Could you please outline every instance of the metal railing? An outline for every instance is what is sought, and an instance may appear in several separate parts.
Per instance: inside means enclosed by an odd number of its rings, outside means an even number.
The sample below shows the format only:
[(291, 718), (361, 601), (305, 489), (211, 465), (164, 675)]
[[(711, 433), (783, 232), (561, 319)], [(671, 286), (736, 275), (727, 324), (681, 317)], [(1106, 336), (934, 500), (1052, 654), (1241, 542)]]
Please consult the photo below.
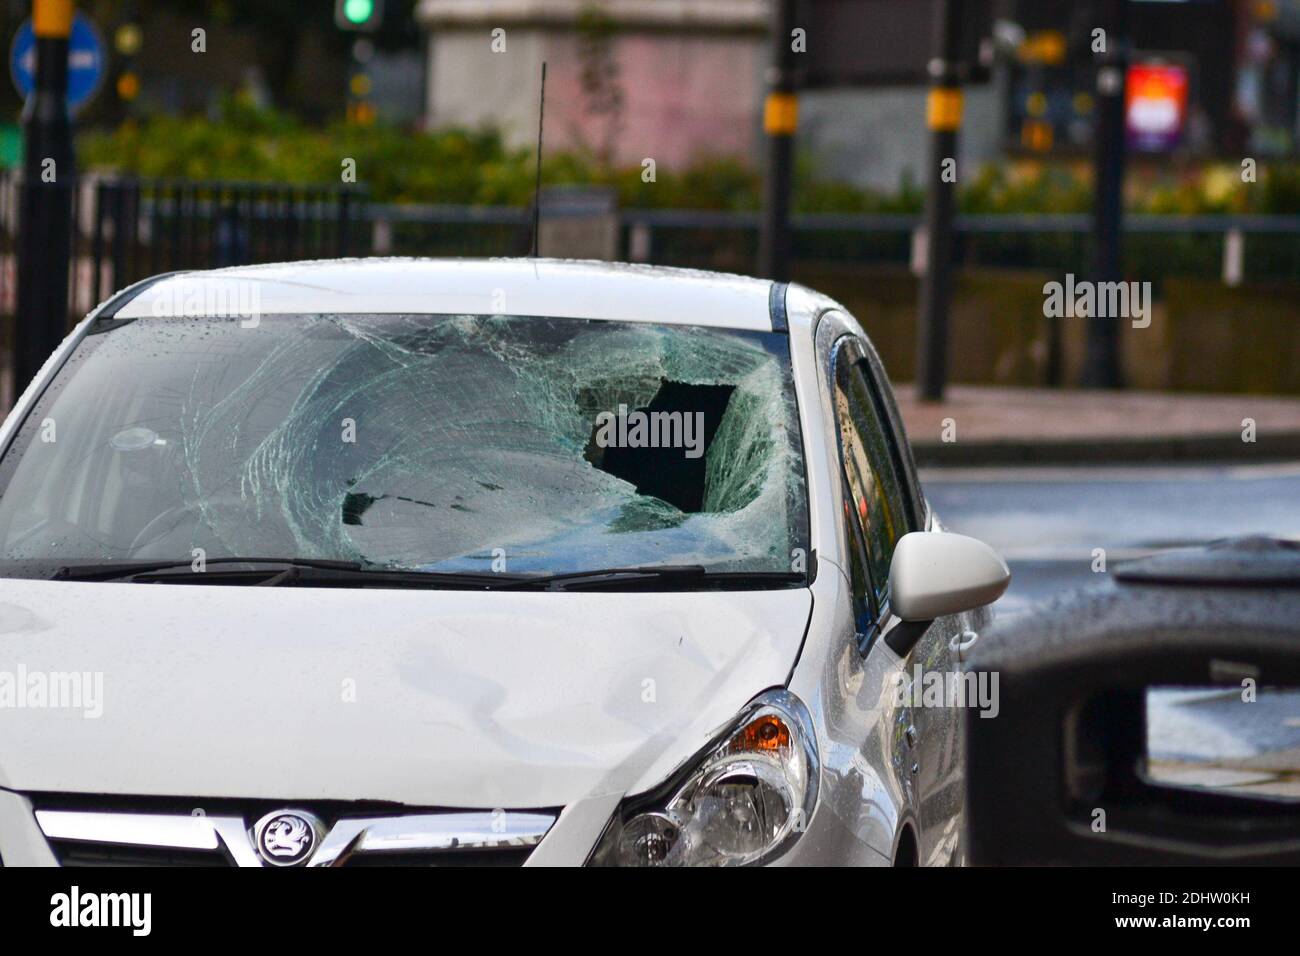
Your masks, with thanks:
[[(367, 206), (365, 190), (349, 185), (291, 186), (261, 183), (83, 176), (73, 187), (73, 229), (69, 295), (69, 321), (77, 319), (115, 291), (147, 276), (170, 271), (361, 254), (370, 240), (361, 227)], [(18, 213), (19, 175), (0, 172), (0, 314), (12, 315), (15, 307), (15, 251), (20, 227)]]
[[(250, 182), (221, 182), (85, 176), (74, 186), (74, 228), (68, 317), (75, 320), (118, 289), (149, 275), (180, 269), (356, 255), (483, 256), (526, 255), (531, 247), (531, 211), (526, 207), (371, 203), (363, 187), (346, 185), (292, 186)], [(1230, 215), (1164, 216), (1133, 215), (1126, 218), (1126, 260), (1134, 277), (1160, 279), (1169, 274), (1217, 277), (1230, 286), (1251, 279), (1293, 278), (1300, 274), (1300, 216)], [(619, 259), (750, 272), (756, 267), (758, 212), (618, 208)], [(1090, 219), (1087, 215), (1010, 215), (962, 215), (956, 220), (958, 262), (963, 267), (1034, 268), (1055, 272), (1085, 272)], [(922, 217), (903, 214), (813, 214), (793, 217), (795, 256), (802, 261), (887, 264), (922, 269)], [(0, 314), (13, 315), (18, 214), (18, 176), (0, 171)]]
[[(1251, 240), (1251, 277), (1278, 278), (1300, 275), (1300, 215), (1211, 215), (1177, 216), (1132, 215), (1125, 219), (1126, 242), (1135, 273), (1160, 278), (1170, 274), (1215, 275), (1231, 286), (1247, 278), (1247, 240)], [(524, 207), (440, 205), (396, 205), (371, 203), (363, 215), (370, 225), (369, 250), (372, 254), (423, 255), (521, 255), (529, 248), (530, 210)], [(753, 270), (760, 216), (757, 212), (625, 208), (617, 211), (621, 231), (620, 258), (633, 261)], [(963, 265), (1084, 271), (1091, 220), (1087, 214), (960, 215), (956, 221), (958, 260)], [(796, 257), (805, 260), (890, 263), (923, 270), (920, 252), (924, 247), (921, 216), (902, 214), (806, 214), (792, 217)]]

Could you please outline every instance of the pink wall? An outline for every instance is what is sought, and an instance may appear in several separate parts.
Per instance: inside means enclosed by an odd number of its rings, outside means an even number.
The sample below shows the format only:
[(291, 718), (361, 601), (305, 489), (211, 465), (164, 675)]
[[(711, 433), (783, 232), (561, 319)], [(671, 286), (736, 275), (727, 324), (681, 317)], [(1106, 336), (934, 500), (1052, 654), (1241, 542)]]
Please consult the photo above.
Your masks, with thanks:
[[(686, 37), (666, 34), (636, 34), (619, 37), (613, 47), (624, 97), (619, 133), (607, 139), (615, 163), (632, 166), (651, 156), (660, 167), (687, 164), (695, 157), (713, 155), (754, 156), (761, 105), (760, 68), (761, 40), (745, 36)], [(573, 148), (584, 140), (595, 149), (606, 143), (607, 118), (588, 113), (581, 83), (581, 63), (572, 37), (554, 34), (548, 38), (547, 149)]]

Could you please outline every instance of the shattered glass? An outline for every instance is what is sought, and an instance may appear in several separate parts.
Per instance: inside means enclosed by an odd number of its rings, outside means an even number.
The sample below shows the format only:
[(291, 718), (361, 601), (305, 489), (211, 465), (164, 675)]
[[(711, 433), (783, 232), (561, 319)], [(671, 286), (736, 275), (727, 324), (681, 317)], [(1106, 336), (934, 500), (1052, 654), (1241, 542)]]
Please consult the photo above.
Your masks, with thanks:
[[(793, 550), (807, 547), (806, 489), (786, 336), (699, 327), (500, 316), (314, 315), (264, 317), (252, 328), (238, 318), (145, 318), (87, 337), (26, 421), (0, 466), (0, 557), (9, 562), (175, 558), (189, 563), (195, 547), (214, 557), (334, 558), (403, 569), (546, 572), (645, 564), (698, 564), (714, 570), (790, 571)], [(652, 408), (670, 398), (685, 415), (696, 400), (707, 439), (697, 468), (677, 446), (617, 454), (593, 440), (600, 415)], [(654, 486), (694, 492), (675, 502), (638, 489)]]

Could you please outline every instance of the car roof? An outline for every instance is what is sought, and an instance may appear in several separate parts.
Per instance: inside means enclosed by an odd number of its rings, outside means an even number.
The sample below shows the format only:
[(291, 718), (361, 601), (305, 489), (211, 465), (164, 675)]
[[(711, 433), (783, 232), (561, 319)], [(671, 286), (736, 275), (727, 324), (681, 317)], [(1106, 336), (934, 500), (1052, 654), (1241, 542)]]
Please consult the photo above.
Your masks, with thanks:
[(247, 314), (233, 306), (253, 304), (258, 315), (380, 313), (427, 314), (493, 314), (561, 317), (706, 326), (765, 331), (773, 329), (769, 301), (771, 281), (719, 273), (635, 264), (553, 259), (455, 259), (365, 258), (309, 261), (173, 273), (139, 285), (120, 307), (108, 307), (117, 318), (197, 314)]
[(1203, 546), (1166, 551), (1115, 566), (1112, 576), (1118, 583), (1129, 584), (1200, 585), (1206, 587), (1235, 587), (1300, 588), (1300, 541), (1257, 535), (1220, 540)]

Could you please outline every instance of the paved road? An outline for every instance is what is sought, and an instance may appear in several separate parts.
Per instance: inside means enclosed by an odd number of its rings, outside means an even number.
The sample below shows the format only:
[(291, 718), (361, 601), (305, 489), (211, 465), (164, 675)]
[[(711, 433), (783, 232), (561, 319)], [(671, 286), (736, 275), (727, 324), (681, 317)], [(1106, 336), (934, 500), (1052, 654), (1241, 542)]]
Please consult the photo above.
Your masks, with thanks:
[[(921, 476), (928, 497), (949, 529), (986, 540), (1005, 556), (1013, 572), (1013, 584), (998, 606), (999, 617), (1012, 615), (1062, 589), (1095, 584), (1101, 579), (1092, 569), (1094, 548), (1104, 548), (1108, 564), (1153, 552), (1241, 534), (1263, 533), (1300, 538), (1300, 463), (1244, 466), (925, 470)], [(1168, 690), (1152, 695), (1149, 727), (1153, 774), (1168, 781), (1300, 797), (1300, 692), (1262, 692), (1256, 706), (1242, 708), (1239, 694), (1200, 690)]]
[(1240, 534), (1265, 533), (1300, 538), (1300, 463), (1246, 466), (927, 469), (921, 475), (926, 494), (949, 529), (983, 539), (1003, 553), (1013, 571), (1013, 584), (998, 609), (1000, 615), (1011, 615), (1059, 589), (1090, 584), (1099, 579), (1092, 570), (1094, 548), (1105, 549), (1108, 566), (1128, 558)]

